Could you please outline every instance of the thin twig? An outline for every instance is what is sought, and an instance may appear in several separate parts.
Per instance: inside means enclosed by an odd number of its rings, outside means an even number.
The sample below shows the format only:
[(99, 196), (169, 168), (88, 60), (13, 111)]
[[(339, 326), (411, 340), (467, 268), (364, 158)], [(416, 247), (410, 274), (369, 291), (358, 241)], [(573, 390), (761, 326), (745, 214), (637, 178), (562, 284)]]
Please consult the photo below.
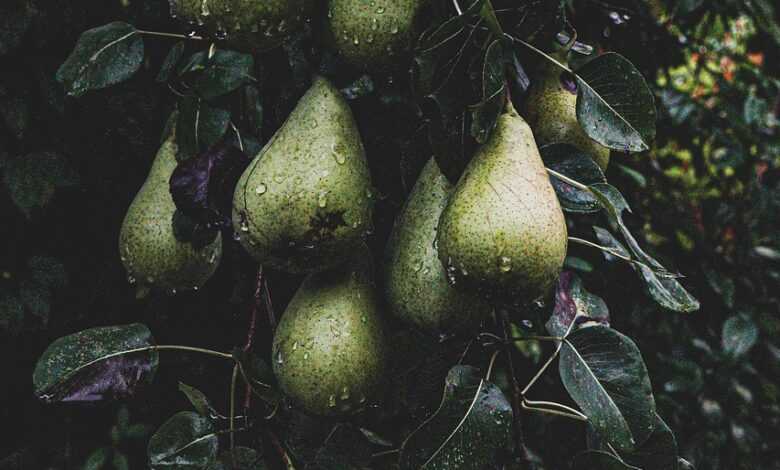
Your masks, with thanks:
[(545, 168), (549, 174), (562, 181), (581, 190), (585, 191), (592, 192), (588, 186), (584, 184), (570, 178), (556, 171), (549, 168)]
[(494, 364), (498, 355), (501, 351), (500, 349), (495, 351), (491, 357), (488, 368), (485, 378), (486, 381), (489, 381), (491, 377)]
[(502, 315), (502, 324), (506, 349), (506, 354), (513, 394), (512, 393), (513, 422), (514, 434), (516, 437), (517, 450), (522, 454), (521, 458), (528, 460), (528, 452), (525, 446), (523, 429), (522, 424), (522, 416), (520, 411), (522, 400), (522, 392), (517, 377), (513, 357), (513, 349), (510, 343), (510, 324), (507, 312)]
[(524, 398), (523, 401), (530, 406), (543, 407), (549, 407), (558, 408), (572, 414), (580, 416), (581, 419), (586, 420), (589, 418), (586, 415), (575, 409), (566, 405), (560, 403), (547, 401), (539, 401), (529, 400)]
[(236, 386), (238, 374), (238, 363), (233, 368), (230, 387), (229, 410), (230, 449), (233, 450), (235, 446), (235, 396)]
[(160, 32), (144, 30), (136, 30), (135, 32), (139, 34), (154, 36), (174, 38), (180, 39), (197, 40), (203, 40), (204, 38), (200, 36), (194, 36), (196, 35), (191, 36), (180, 34), (174, 33)]
[(462, 10), (459, 4), (458, 0), (452, 0), (454, 6), (459, 16), (462, 15)]
[[(251, 350), (256, 333), (257, 317), (260, 304), (262, 286), (264, 282), (263, 268), (260, 265), (256, 277), (256, 285), (253, 300), (246, 340), (243, 350), (245, 353)], [(244, 413), (247, 414), (251, 405), (252, 391), (250, 383), (246, 380), (244, 402)]]
[(536, 407), (528, 405), (524, 401), (522, 404), (523, 409), (549, 414), (566, 417), (580, 421), (587, 421), (587, 418), (583, 419), (583, 418), (577, 415), (561, 411), (545, 408)]

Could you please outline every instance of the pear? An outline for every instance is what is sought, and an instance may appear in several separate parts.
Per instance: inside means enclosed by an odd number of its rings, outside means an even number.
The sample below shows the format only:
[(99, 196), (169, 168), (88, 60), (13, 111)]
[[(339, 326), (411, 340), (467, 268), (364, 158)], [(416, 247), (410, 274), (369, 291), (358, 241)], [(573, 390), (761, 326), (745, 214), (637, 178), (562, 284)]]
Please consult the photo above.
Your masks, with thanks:
[(368, 265), (370, 261), (367, 251), (360, 251), (363, 262), (357, 261), (343, 265), (336, 270), (308, 275), (288, 305), (275, 331), (272, 352), (273, 369), (281, 389), (296, 405), (311, 413), (326, 416), (336, 416), (350, 414), (361, 410), (376, 392), (385, 368), (386, 343), (371, 274)]
[(475, 326), (492, 311), (490, 305), (479, 297), (450, 286), (434, 245), (440, 216), (454, 187), (440, 170), (435, 160), (431, 158), (423, 169), (405, 205), (395, 223), (386, 251), (384, 286), (385, 296), (393, 314), (403, 321), (430, 333), (447, 333), (467, 330)]
[(146, 180), (132, 202), (125, 216), (120, 232), (119, 242), (120, 256), (128, 274), (128, 280), (138, 283), (138, 293), (140, 297), (150, 288), (158, 288), (173, 293), (180, 290), (198, 289), (211, 277), (218, 265), (222, 254), (222, 240), (220, 235), (204, 247), (198, 248), (189, 243), (180, 241), (174, 236), (172, 218), (176, 208), (169, 189), (169, 180), (177, 164), (176, 156), (177, 147), (173, 130), (176, 126), (168, 126), (171, 130), (159, 149)]
[(299, 29), (308, 17), (313, 0), (169, 0), (171, 16), (180, 17), (194, 25), (205, 26), (210, 33), (224, 38), (233, 46), (243, 50), (262, 51), (278, 46), (291, 33)]
[[(582, 128), (577, 119), (576, 112), (576, 106), (577, 94), (575, 82), (566, 80), (565, 71), (549, 61), (545, 61), (538, 72), (538, 78), (532, 86), (526, 101), (526, 117), (533, 131), (537, 142), (541, 145), (556, 143), (565, 143), (573, 145), (588, 155), (605, 171), (608, 165), (610, 156), (610, 149), (591, 139)], [(559, 54), (554, 54), (559, 59), (565, 64), (565, 58)]]
[(457, 287), (476, 290), (489, 297), (513, 303), (533, 301), (544, 295), (558, 276), (565, 257), (567, 246), (567, 229), (562, 211), (537, 148), (532, 130), (508, 102), (507, 109), (498, 119), (495, 129), (486, 143), (478, 150), (460, 178), (440, 218), (438, 230), (438, 255), (448, 274), (448, 280)]
[(427, 0), (377, 0), (373, 1), (357, 0), (329, 0), (328, 20), (331, 34), (337, 51), (349, 62), (358, 67), (368, 69), (387, 68), (397, 64), (400, 57), (408, 56), (418, 31), (417, 16)]
[(245, 170), (236, 187), (233, 204), (233, 220), (242, 245), (259, 262), (283, 271), (293, 273), (309, 273), (331, 268), (342, 262), (371, 229), (373, 195), (365, 152), (351, 111), (337, 89), (323, 78), (316, 78), (312, 86), (300, 100), (286, 121)]

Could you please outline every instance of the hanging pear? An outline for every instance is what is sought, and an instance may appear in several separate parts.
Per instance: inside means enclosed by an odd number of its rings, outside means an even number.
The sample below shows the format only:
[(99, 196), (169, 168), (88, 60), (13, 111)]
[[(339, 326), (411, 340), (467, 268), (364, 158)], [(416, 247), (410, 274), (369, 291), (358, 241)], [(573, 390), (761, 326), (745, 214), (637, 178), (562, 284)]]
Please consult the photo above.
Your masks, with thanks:
[[(576, 113), (577, 85), (573, 77), (552, 62), (546, 60), (540, 67), (537, 78), (534, 82), (526, 101), (526, 118), (533, 131), (538, 144), (543, 145), (555, 143), (565, 143), (573, 145), (588, 155), (606, 172), (610, 157), (610, 149), (603, 146), (589, 137), (578, 122)], [(566, 63), (565, 54), (553, 54), (562, 63)]]
[(188, 242), (179, 241), (174, 235), (172, 220), (176, 208), (169, 189), (169, 180), (177, 164), (176, 156), (177, 147), (173, 130), (176, 125), (169, 125), (170, 132), (158, 152), (146, 180), (132, 202), (126, 214), (120, 231), (119, 244), (120, 256), (131, 282), (137, 282), (139, 295), (143, 295), (148, 288), (159, 288), (171, 293), (183, 290), (200, 288), (216, 270), (222, 255), (222, 240), (220, 234), (210, 243), (198, 249)]
[(275, 331), (273, 345), (273, 370), (282, 390), (294, 403), (310, 413), (327, 416), (345, 415), (359, 411), (367, 405), (376, 391), (384, 372), (386, 348), (381, 316), (378, 310), (370, 268), (370, 258), (367, 251), (359, 250), (360, 255), (353, 261), (333, 271), (313, 274), (306, 278), (287, 307)]
[(314, 0), (169, 0), (171, 15), (187, 21), (194, 26), (205, 27), (208, 33), (225, 40), (232, 46), (241, 50), (262, 51), (278, 46), (292, 33), (298, 30), (308, 18)]
[(491, 308), (487, 302), (471, 293), (450, 286), (434, 245), (440, 216), (454, 187), (442, 173), (435, 160), (431, 158), (423, 169), (405, 205), (396, 221), (386, 249), (386, 257), (384, 283), (385, 296), (393, 314), (403, 321), (430, 333), (446, 333), (464, 331), (478, 326), (479, 322), (490, 314)]
[(447, 271), (449, 281), (457, 287), (477, 290), (484, 295), (515, 303), (533, 301), (545, 294), (559, 274), (567, 250), (567, 230), (562, 211), (540, 156), (530, 127), (508, 103), (488, 141), (478, 150), (460, 178), (440, 218), (438, 230), (438, 256)]
[(329, 0), (328, 20), (332, 39), (339, 54), (355, 66), (363, 69), (391, 68), (411, 52), (412, 46), (418, 32), (418, 15), (426, 0), (377, 0), (369, 2), (364, 0)]
[(316, 78), (312, 86), (300, 100), (286, 121), (244, 172), (236, 187), (233, 204), (234, 226), (243, 246), (259, 262), (283, 271), (294, 273), (316, 272), (336, 266), (359, 244), (371, 228), (373, 197), (368, 166), (358, 130), (348, 105), (336, 88), (323, 78)]

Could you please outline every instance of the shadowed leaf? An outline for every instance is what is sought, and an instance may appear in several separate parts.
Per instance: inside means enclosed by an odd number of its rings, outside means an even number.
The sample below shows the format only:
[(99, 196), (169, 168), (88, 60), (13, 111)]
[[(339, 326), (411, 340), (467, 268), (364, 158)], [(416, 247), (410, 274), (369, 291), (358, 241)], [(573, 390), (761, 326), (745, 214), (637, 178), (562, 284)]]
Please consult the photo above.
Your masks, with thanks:
[[(569, 178), (586, 185), (601, 183), (606, 183), (606, 179), (602, 170), (588, 155), (572, 145), (563, 143), (554, 143), (540, 147), (540, 154), (547, 167)], [(569, 212), (578, 213), (590, 213), (600, 211), (602, 206), (590, 191), (582, 190), (571, 185), (552, 175), (550, 180), (563, 209)]]
[(212, 420), (194, 412), (182, 411), (169, 418), (155, 433), (150, 439), (147, 450), (150, 468), (154, 470), (159, 469), (193, 470), (198, 469), (203, 469), (215, 462), (218, 449), (218, 440)]
[(609, 311), (607, 306), (601, 298), (590, 293), (585, 290), (579, 277), (570, 271), (563, 271), (559, 277), (556, 289), (554, 310), (545, 327), (552, 336), (564, 337), (569, 330), (573, 321), (579, 324), (590, 321), (595, 321), (609, 327)]

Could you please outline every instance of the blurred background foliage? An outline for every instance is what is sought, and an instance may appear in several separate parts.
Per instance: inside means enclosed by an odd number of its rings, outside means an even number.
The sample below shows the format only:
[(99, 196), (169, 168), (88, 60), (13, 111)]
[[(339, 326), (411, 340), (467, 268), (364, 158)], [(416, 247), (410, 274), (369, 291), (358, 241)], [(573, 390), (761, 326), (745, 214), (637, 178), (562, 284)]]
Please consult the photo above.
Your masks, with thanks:
[[(634, 212), (626, 220), (640, 240), (666, 266), (686, 274), (685, 286), (702, 302), (701, 310), (689, 316), (660, 311), (643, 293), (627, 265), (605, 263), (597, 252), (571, 247), (588, 289), (603, 297), (611, 308), (613, 325), (636, 340), (648, 365), (661, 414), (676, 434), (683, 456), (701, 469), (780, 469), (780, 339), (780, 13), (770, 0), (616, 0), (566, 0), (567, 20), (577, 28), (578, 39), (603, 51), (616, 50), (631, 60), (652, 84), (659, 113), (658, 138), (652, 151), (629, 157), (614, 154), (607, 178), (624, 193)], [(10, 0), (0, 6), (0, 297), (0, 427), (0, 468), (141, 468), (145, 457), (143, 435), (187, 402), (177, 391), (176, 381), (205, 384), (203, 391), (220, 398), (229, 372), (182, 357), (166, 363), (178, 372), (160, 377), (153, 399), (81, 409), (44, 407), (33, 399), (29, 375), (39, 354), (55, 337), (91, 326), (141, 321), (149, 325), (160, 341), (227, 348), (240, 342), (252, 292), (255, 268), (234, 245), (227, 250), (226, 262), (202, 293), (135, 301), (118, 258), (117, 237), (123, 214), (146, 174), (173, 99), (169, 90), (152, 83), (172, 41), (147, 41), (145, 66), (132, 80), (108, 90), (90, 93), (78, 100), (67, 99), (53, 76), (83, 30), (120, 18), (147, 30), (178, 31), (182, 28), (170, 21), (166, 0), (84, 0)], [(568, 458), (582, 445), (582, 428), (565, 421), (531, 416), (526, 424), (530, 448), (539, 454), (540, 468), (566, 468)], [(272, 293), (287, 299), (296, 285), (280, 275), (272, 280)], [(400, 172), (398, 155), (373, 155), (390, 168), (393, 179)], [(532, 360), (539, 350), (525, 351)]]

